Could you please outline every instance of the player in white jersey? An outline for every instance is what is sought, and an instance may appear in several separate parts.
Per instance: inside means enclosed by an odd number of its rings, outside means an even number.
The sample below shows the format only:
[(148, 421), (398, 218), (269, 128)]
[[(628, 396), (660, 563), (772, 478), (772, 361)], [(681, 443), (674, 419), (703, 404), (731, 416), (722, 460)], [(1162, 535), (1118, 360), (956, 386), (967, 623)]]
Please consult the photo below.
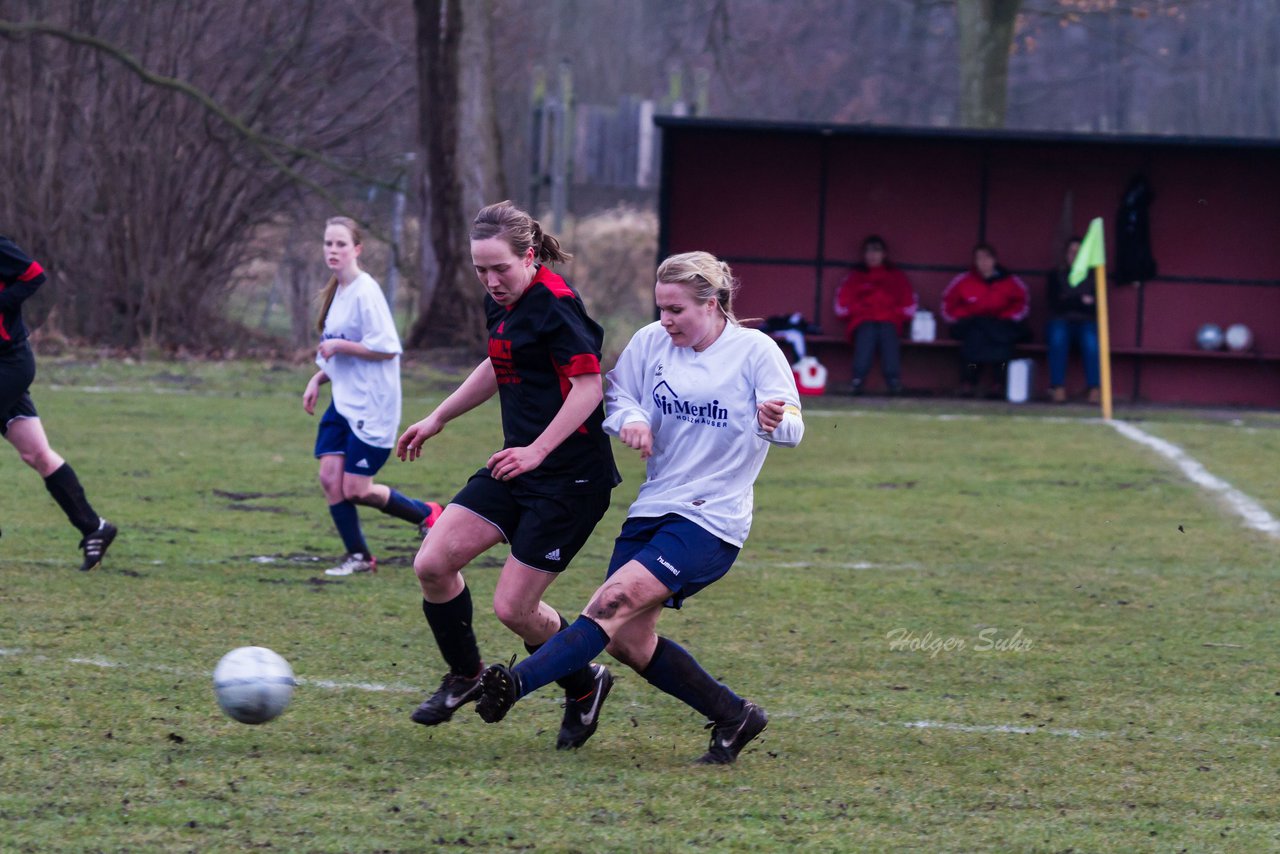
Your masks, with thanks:
[(606, 430), (647, 459), (647, 475), (616, 542), (607, 577), (577, 621), (515, 667), (493, 665), (485, 670), (477, 711), (485, 721), (498, 722), (518, 699), (589, 661), (605, 649), (656, 687), (682, 700), (709, 718), (713, 729), (709, 750), (698, 761), (703, 764), (729, 764), (768, 724), (765, 712), (710, 676), (684, 648), (655, 632), (663, 607), (679, 608), (683, 600), (722, 577), (731, 567), (748, 534), (752, 517), (753, 485), (771, 445), (796, 446), (804, 432), (795, 380), (778, 346), (762, 332), (741, 327), (732, 313), (733, 278), (729, 267), (704, 251), (669, 257), (658, 269), (655, 296), (661, 319), (637, 332), (608, 376)]
[(325, 571), (332, 576), (376, 571), (376, 561), (364, 539), (355, 505), (366, 505), (414, 524), (422, 536), (443, 510), (439, 504), (410, 498), (372, 479), (388, 458), (397, 436), (401, 411), (400, 364), (401, 343), (389, 308), (378, 283), (358, 266), (363, 239), (356, 221), (341, 216), (327, 220), (324, 238), (324, 260), (333, 274), (323, 292), (318, 328), (322, 336), (316, 359), (319, 370), (309, 380), (302, 398), (305, 412), (314, 414), (321, 384), (332, 383), (332, 402), (320, 420), (314, 454), (319, 460), (319, 477), (333, 520), (344, 543), (346, 555), (339, 565)]

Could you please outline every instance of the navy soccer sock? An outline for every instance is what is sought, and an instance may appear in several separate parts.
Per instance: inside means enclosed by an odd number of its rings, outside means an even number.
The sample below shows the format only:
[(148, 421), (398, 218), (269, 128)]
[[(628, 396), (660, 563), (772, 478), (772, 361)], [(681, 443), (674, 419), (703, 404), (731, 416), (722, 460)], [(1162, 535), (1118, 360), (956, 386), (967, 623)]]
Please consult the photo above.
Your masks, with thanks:
[(741, 713), (745, 701), (730, 689), (710, 676), (686, 650), (673, 641), (659, 636), (657, 647), (649, 664), (640, 675), (655, 687), (679, 699), (713, 721), (725, 721)]
[(604, 650), (610, 638), (600, 625), (583, 614), (572, 624), (552, 637), (533, 655), (517, 664), (512, 670), (516, 678), (519, 696), (524, 696), (551, 682), (585, 668)]
[(380, 509), (384, 513), (417, 525), (429, 517), (431, 511), (426, 503), (409, 497), (391, 488), (387, 503)]
[(329, 506), (329, 511), (342, 540), (347, 553), (359, 553), (369, 558), (370, 554), (366, 541), (363, 536), (355, 503), (346, 500)]
[(433, 603), (423, 600), (423, 611), (443, 657), (453, 673), (468, 679), (475, 677), (481, 669), (482, 662), (472, 625), (473, 607), (469, 588), (464, 586), (462, 593), (446, 603)]
[(65, 463), (44, 479), (46, 489), (59, 505), (69, 520), (84, 536), (98, 530), (101, 519), (90, 505), (78, 478), (69, 463)]
[[(556, 684), (565, 690), (566, 696), (575, 699), (586, 697), (594, 688), (594, 680), (592, 672), (589, 666), (585, 666), (577, 671), (555, 680)], [(533, 645), (526, 642), (525, 647), (530, 656), (535, 653), (546, 644)], [(564, 631), (569, 625), (562, 615), (558, 615), (560, 622), (560, 631)]]

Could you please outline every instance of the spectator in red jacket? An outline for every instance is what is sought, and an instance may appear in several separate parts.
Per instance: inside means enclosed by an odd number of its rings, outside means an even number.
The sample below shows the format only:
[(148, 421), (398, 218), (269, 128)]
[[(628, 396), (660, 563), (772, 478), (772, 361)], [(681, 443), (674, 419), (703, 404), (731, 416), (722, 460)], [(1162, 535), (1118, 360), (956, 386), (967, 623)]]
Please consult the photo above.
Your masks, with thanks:
[(887, 247), (883, 239), (876, 235), (870, 235), (862, 243), (862, 263), (857, 264), (836, 292), (835, 314), (845, 322), (847, 335), (854, 343), (852, 392), (860, 395), (877, 350), (880, 354), (881, 368), (890, 394), (901, 393), (899, 338), (916, 311), (917, 299), (904, 273), (889, 261)]
[(973, 249), (973, 266), (969, 271), (954, 278), (942, 294), (942, 318), (952, 324), (951, 336), (961, 341), (962, 384), (961, 393), (967, 395), (975, 394), (983, 364), (993, 367), (991, 395), (999, 396), (1003, 386), (1004, 366), (1012, 356), (1015, 345), (1030, 336), (1025, 320), (1029, 311), (1028, 289), (1022, 280), (999, 265), (995, 249), (990, 244), (980, 243)]

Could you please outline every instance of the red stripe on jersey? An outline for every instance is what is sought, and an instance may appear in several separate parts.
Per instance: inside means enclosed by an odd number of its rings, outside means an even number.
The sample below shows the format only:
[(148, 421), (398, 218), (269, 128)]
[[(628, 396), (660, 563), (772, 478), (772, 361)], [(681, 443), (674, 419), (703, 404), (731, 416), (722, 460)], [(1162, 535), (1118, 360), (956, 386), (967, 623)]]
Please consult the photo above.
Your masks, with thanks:
[(572, 298), (575, 294), (562, 277), (552, 271), (543, 264), (539, 269), (533, 280), (533, 284), (542, 284), (555, 296), (559, 298)]
[(43, 268), (38, 262), (32, 261), (28, 268), (18, 277), (18, 281), (27, 282), (43, 274)]
[(563, 377), (569, 377), (587, 374), (601, 374), (601, 369), (598, 358), (592, 354), (580, 354), (572, 357), (567, 365), (563, 366), (557, 365), (557, 371)]
[[(600, 374), (598, 362), (594, 356), (590, 355), (574, 356), (569, 366), (562, 366), (552, 361), (558, 377), (562, 400), (566, 400), (572, 387), (569, 377), (586, 374)], [(584, 359), (589, 359), (595, 363), (595, 371), (583, 370), (573, 371), (574, 364)], [(582, 434), (589, 433), (585, 423), (578, 427), (576, 432)]]

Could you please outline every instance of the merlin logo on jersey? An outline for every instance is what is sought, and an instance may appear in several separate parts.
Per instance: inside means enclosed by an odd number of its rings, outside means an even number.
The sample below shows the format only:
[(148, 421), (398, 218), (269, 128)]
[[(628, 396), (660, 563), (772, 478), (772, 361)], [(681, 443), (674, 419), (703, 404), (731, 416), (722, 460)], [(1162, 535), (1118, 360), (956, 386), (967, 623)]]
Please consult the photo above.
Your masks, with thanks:
[(729, 415), (728, 410), (720, 405), (719, 400), (713, 400), (709, 403), (699, 403), (682, 399), (665, 380), (653, 388), (653, 400), (661, 412), (666, 415), (674, 415), (677, 419), (693, 424), (702, 424), (715, 427), (726, 427)]

